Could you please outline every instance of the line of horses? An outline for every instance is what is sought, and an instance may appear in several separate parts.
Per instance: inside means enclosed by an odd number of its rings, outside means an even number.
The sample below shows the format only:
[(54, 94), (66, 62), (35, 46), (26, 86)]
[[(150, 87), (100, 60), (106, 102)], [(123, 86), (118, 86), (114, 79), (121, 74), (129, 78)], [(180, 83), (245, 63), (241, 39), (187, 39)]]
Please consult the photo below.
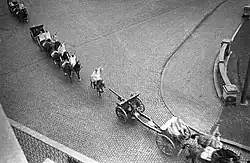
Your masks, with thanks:
[[(79, 83), (81, 81), (80, 72), (80, 71), (82, 67), (80, 62), (77, 58), (75, 54), (70, 55), (70, 53), (66, 50), (65, 43), (61, 43), (61, 42), (57, 40), (56, 34), (52, 35), (52, 37), (50, 37), (50, 33), (49, 32), (44, 30), (42, 26), (35, 28), (31, 28), (32, 33), (32, 37), (33, 39), (35, 35), (35, 39), (39, 46), (41, 50), (42, 51), (46, 52), (52, 59), (55, 64), (56, 65), (63, 70), (65, 76), (68, 76), (71, 82), (72, 82), (72, 75), (75, 73), (77, 75)], [(104, 69), (101, 67), (99, 67), (94, 70), (90, 77), (90, 84), (92, 88), (96, 90), (100, 98), (101, 95), (104, 91), (105, 85), (104, 81), (101, 77), (101, 73)], [(44, 35), (48, 34), (48, 39), (47, 39), (40, 41), (39, 36), (40, 34), (44, 34)]]
[[(81, 81), (80, 72), (80, 71), (82, 67), (80, 61), (76, 58), (75, 53), (71, 55), (69, 53), (66, 49), (65, 47), (65, 43), (62, 43), (59, 41), (58, 40), (54, 41), (53, 41), (49, 39), (38, 42), (40, 44), (41, 50), (47, 53), (53, 60), (56, 65), (63, 70), (65, 76), (68, 76), (72, 82), (72, 76), (75, 72), (78, 78), (78, 81)], [(75, 57), (76, 61), (77, 62), (73, 65), (70, 61), (71, 57)], [(64, 50), (61, 50), (62, 49)]]

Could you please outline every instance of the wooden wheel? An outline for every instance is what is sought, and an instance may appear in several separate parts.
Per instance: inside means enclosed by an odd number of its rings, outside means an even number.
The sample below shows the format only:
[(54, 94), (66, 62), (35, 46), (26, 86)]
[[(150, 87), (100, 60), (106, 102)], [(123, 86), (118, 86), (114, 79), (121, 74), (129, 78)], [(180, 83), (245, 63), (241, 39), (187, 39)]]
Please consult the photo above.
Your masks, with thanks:
[(143, 113), (145, 111), (145, 107), (140, 98), (137, 97), (136, 100), (139, 104), (139, 107), (137, 107), (137, 111)]
[(172, 156), (176, 147), (175, 146), (173, 142), (170, 138), (165, 135), (161, 134), (158, 134), (156, 138), (156, 143), (159, 149), (165, 154), (169, 156)]
[(124, 109), (119, 106), (117, 106), (116, 109), (116, 114), (118, 117), (122, 122), (123, 123), (125, 124), (127, 122), (128, 118), (127, 114)]

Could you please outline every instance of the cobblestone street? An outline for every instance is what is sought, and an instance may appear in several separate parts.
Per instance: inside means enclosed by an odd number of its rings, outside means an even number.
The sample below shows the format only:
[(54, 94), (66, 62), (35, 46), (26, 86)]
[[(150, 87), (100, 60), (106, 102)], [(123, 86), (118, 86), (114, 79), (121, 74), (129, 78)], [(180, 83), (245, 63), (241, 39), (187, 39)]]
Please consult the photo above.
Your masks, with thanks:
[[(224, 1), (210, 0), (205, 2), (198, 0), (155, 0), (119, 1), (115, 0), (105, 1), (50, 0), (44, 1), (37, 0), (24, 2), (28, 7), (30, 19), (29, 23), (24, 25), (19, 23), (10, 14), (5, 3), (1, 4), (0, 13), (1, 24), (0, 67), (0, 101), (7, 116), (16, 121), (60, 143), (102, 163), (144, 163), (183, 162), (183, 160), (168, 157), (161, 153), (155, 142), (155, 134), (139, 123), (123, 124), (119, 121), (115, 114), (116, 97), (106, 89), (103, 95), (100, 99), (94, 90), (90, 87), (89, 78), (94, 68), (101, 65), (104, 69), (103, 77), (107, 86), (113, 89), (123, 96), (128, 97), (131, 92), (141, 92), (140, 97), (146, 107), (145, 114), (151, 117), (160, 126), (172, 117), (162, 100), (160, 93), (160, 84), (161, 72), (166, 61), (172, 53), (200, 22), (204, 16), (211, 12), (219, 4)], [(198, 29), (181, 49), (173, 56), (177, 60), (183, 60), (181, 64), (172, 66), (171, 73), (179, 75), (168, 76), (165, 84), (166, 92), (164, 100), (175, 113), (183, 117), (185, 121), (202, 130), (208, 131), (221, 113), (220, 104), (216, 98), (211, 86), (210, 67), (219, 48), (219, 44), (222, 39), (231, 35), (239, 23), (243, 7), (247, 1), (236, 2), (229, 0), (216, 10)], [(39, 51), (38, 47), (32, 40), (29, 34), (29, 27), (34, 24), (44, 24), (45, 28), (52, 33), (57, 32), (58, 39), (66, 43), (67, 50), (71, 53), (75, 52), (83, 67), (81, 72), (82, 82), (78, 82), (75, 75), (71, 84), (62, 71), (55, 66), (50, 58), (44, 53)], [(180, 75), (184, 72), (190, 75), (190, 85), (186, 84), (188, 79)], [(188, 113), (192, 111), (196, 116), (183, 116), (184, 112)], [(198, 107), (188, 112), (190, 104), (194, 104)], [(206, 106), (214, 105), (213, 110), (205, 110)], [(204, 120), (205, 114), (209, 114), (208, 119)], [(184, 105), (188, 109), (182, 110)], [(198, 58), (201, 54), (204, 58)], [(199, 74), (204, 73), (205, 77)], [(191, 67), (196, 65), (200, 67)]]

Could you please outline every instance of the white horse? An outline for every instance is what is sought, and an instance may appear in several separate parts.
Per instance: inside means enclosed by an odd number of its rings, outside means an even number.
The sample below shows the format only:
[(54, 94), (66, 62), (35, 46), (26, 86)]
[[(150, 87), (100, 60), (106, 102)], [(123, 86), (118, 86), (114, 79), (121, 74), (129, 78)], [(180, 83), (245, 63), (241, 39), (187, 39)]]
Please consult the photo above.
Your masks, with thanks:
[(103, 72), (103, 68), (101, 67), (99, 67), (95, 69), (93, 73), (92, 73), (90, 77), (91, 87), (93, 88), (94, 85), (94, 89), (97, 83), (97, 81), (102, 80), (101, 75), (102, 70)]

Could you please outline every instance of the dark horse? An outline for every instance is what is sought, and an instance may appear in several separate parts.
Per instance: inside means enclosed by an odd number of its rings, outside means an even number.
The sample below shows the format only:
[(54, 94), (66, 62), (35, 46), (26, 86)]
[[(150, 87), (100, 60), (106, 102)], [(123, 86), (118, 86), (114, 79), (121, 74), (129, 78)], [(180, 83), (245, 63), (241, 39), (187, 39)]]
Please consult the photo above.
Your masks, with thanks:
[(62, 62), (62, 58), (60, 54), (56, 51), (60, 45), (61, 43), (59, 41), (53, 42), (50, 40), (45, 40), (47, 41), (42, 41), (41, 43), (44, 50), (46, 52), (51, 56), (55, 64), (59, 66), (60, 69)]
[(70, 56), (69, 53), (70, 52), (65, 51), (62, 56), (63, 61), (69, 61)]
[(81, 68), (82, 68), (80, 63), (79, 60), (75, 63), (77, 64), (73, 67), (68, 61), (65, 61), (62, 65), (63, 70), (65, 77), (67, 74), (72, 82), (72, 76), (74, 71), (77, 75), (79, 83), (81, 80), (80, 76), (80, 72)]
[(99, 80), (95, 83), (94, 84), (94, 88), (96, 89), (99, 96), (100, 98), (101, 94), (102, 93), (104, 92), (103, 88), (105, 88), (105, 84), (103, 80)]
[(24, 22), (28, 23), (28, 13), (26, 8), (22, 8), (24, 9), (19, 10), (16, 12), (16, 16), (18, 19), (20, 21), (24, 23)]
[(53, 42), (49, 39), (47, 40), (45, 42), (45, 40), (41, 42), (41, 44), (45, 52), (47, 52), (50, 56), (52, 52), (57, 50), (61, 43), (59, 41)]
[(61, 56), (57, 51), (53, 51), (51, 54), (51, 56), (56, 66), (57, 64), (59, 68), (60, 68), (63, 61)]

